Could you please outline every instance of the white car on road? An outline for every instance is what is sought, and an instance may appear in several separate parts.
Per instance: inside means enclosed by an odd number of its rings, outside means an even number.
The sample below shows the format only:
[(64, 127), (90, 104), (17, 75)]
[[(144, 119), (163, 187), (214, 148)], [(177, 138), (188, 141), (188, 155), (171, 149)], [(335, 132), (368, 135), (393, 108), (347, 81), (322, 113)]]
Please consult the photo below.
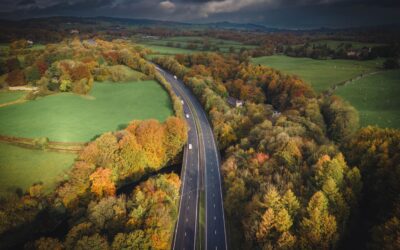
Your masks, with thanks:
[(189, 144), (189, 150), (193, 149), (192, 148), (192, 144)]
[(174, 74), (174, 79), (177, 80), (177, 76), (175, 75)]
[(186, 114), (186, 118), (189, 118), (190, 117), (189, 114)]

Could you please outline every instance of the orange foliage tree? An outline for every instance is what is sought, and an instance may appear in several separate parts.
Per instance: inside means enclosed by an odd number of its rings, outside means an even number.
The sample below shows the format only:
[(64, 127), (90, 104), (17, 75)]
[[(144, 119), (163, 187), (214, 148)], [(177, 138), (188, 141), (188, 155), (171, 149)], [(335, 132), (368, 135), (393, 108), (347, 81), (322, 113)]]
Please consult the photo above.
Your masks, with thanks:
[(91, 174), (89, 178), (91, 182), (91, 191), (100, 197), (107, 196), (111, 196), (115, 195), (116, 189), (114, 182), (112, 180), (112, 171), (111, 169), (103, 168), (98, 168), (95, 172)]

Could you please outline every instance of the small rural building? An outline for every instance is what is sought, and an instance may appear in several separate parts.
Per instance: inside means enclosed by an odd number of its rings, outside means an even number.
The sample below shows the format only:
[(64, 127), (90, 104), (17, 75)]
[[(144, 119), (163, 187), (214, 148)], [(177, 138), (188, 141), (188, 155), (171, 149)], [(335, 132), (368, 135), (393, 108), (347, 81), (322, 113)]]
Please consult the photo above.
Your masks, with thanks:
[(355, 51), (348, 51), (347, 54), (347, 56), (352, 57), (357, 56), (357, 52)]
[(75, 29), (71, 29), (73, 30), (70, 30), (70, 34), (79, 34), (79, 30)]
[(27, 43), (28, 47), (32, 47), (34, 43), (32, 40), (27, 40)]
[(239, 100), (233, 97), (228, 97), (227, 100), (228, 104), (232, 106), (233, 107), (239, 107), (243, 106), (244, 102), (241, 100)]
[(272, 116), (274, 118), (276, 118), (280, 116), (282, 114), (278, 111), (274, 110)]
[(87, 39), (86, 41), (89, 45), (96, 46), (97, 46), (97, 44), (95, 40), (93, 39)]

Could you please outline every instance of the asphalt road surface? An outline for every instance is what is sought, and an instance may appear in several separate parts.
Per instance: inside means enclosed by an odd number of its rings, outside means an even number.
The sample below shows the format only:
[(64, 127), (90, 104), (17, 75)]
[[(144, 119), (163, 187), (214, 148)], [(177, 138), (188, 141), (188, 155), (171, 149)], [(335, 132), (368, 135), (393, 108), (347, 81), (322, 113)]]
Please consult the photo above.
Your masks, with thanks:
[(181, 198), (179, 208), (179, 214), (174, 236), (173, 249), (186, 250), (196, 248), (196, 242), (199, 213), (199, 197), (201, 188), (205, 189), (205, 238), (201, 245), (208, 249), (218, 250), (227, 249), (226, 235), (222, 191), (220, 169), (220, 158), (218, 149), (216, 145), (211, 126), (208, 120), (205, 112), (198, 100), (182, 81), (175, 79), (173, 75), (157, 66), (157, 69), (171, 85), (176, 94), (184, 101), (184, 112), (190, 116), (186, 117), (189, 127), (188, 144), (192, 145), (191, 150), (187, 145), (184, 150), (184, 156), (182, 170), (182, 181)]

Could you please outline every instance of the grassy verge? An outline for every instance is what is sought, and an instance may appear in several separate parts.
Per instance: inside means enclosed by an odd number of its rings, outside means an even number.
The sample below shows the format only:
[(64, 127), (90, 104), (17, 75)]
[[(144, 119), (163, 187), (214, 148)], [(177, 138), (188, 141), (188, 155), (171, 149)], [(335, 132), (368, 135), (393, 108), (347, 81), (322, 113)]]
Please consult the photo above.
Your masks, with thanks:
[(199, 220), (197, 232), (197, 241), (196, 243), (197, 249), (205, 249), (205, 244), (204, 246), (205, 238), (205, 222), (206, 218), (205, 211), (205, 193), (203, 189), (200, 190), (199, 205)]

